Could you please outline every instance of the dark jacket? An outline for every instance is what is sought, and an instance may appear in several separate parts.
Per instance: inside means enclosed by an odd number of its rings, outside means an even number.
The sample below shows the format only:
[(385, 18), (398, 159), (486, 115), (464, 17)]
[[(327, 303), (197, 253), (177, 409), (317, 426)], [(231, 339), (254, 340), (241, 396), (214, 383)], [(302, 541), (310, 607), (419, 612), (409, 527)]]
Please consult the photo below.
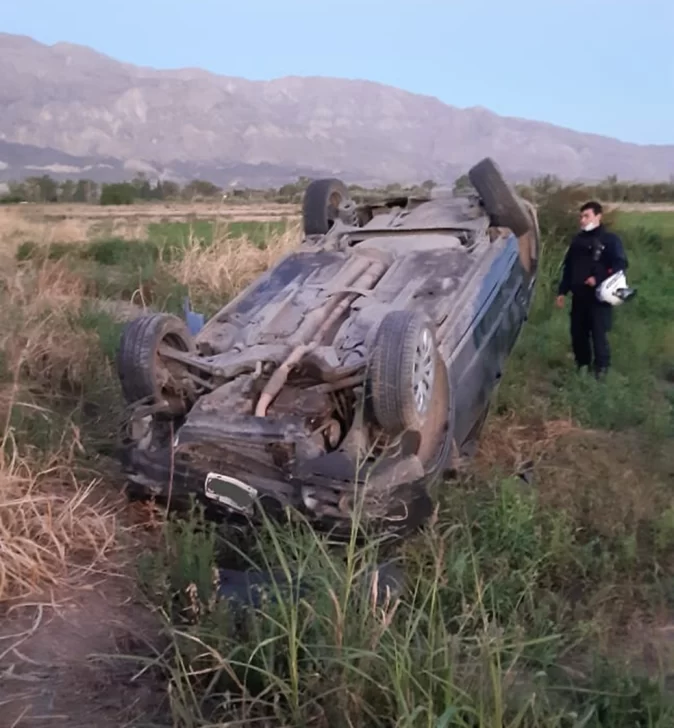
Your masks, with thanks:
[(615, 234), (608, 231), (602, 224), (598, 228), (589, 232), (581, 231), (572, 240), (564, 258), (562, 269), (562, 276), (558, 288), (558, 295), (565, 295), (570, 292), (575, 293), (583, 293), (594, 290), (584, 283), (591, 276), (595, 277), (598, 285), (613, 273), (619, 270), (627, 270), (628, 262), (621, 239)]

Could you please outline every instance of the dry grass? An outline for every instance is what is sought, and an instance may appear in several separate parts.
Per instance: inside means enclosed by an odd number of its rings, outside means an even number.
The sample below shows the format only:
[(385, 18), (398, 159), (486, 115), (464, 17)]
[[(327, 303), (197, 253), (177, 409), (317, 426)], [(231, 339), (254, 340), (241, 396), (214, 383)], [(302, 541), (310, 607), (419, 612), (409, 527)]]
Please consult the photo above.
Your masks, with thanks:
[(197, 292), (205, 292), (225, 298), (235, 295), (248, 285), (279, 259), (296, 248), (300, 235), (299, 227), (292, 228), (280, 235), (271, 236), (264, 248), (257, 247), (245, 237), (234, 239), (227, 236), (214, 241), (211, 247), (200, 246), (197, 241), (191, 241), (181, 259), (168, 265), (168, 271), (176, 280)]
[(145, 240), (148, 235), (148, 222), (132, 216), (110, 219), (103, 228), (94, 218), (80, 217), (53, 217), (35, 214), (27, 215), (21, 207), (0, 207), (0, 261), (14, 259), (16, 251), (21, 244), (28, 243), (44, 246), (55, 244), (81, 243), (85, 241), (105, 237), (112, 237), (130, 240)]
[(0, 602), (28, 596), (48, 586), (53, 586), (74, 575), (74, 565), (79, 570), (93, 570), (103, 565), (115, 545), (117, 529), (117, 511), (107, 501), (96, 479), (83, 483), (78, 481), (73, 471), (74, 461), (81, 447), (76, 429), (64, 433), (62, 447), (52, 453), (44, 453), (36, 460), (20, 456), (11, 438), (10, 431), (6, 430), (0, 462)]
[(527, 463), (537, 466), (559, 439), (582, 431), (571, 420), (530, 421), (525, 423), (514, 415), (510, 415), (489, 419), (480, 442), (478, 464), (488, 472), (492, 471), (497, 467), (506, 467), (515, 472)]
[(534, 417), (526, 418), (512, 414), (490, 418), (483, 434), (473, 470), (486, 478), (495, 472), (517, 473), (527, 466), (536, 472), (535, 491), (542, 506), (570, 515), (578, 522), (589, 524), (606, 538), (628, 532), (642, 522), (657, 520), (661, 513), (670, 506), (670, 490), (665, 483), (667, 469), (664, 452), (659, 459), (643, 449), (644, 442), (633, 432), (614, 432), (584, 428), (569, 420), (544, 420)]
[(270, 222), (296, 218), (298, 213), (295, 206), (245, 207), (227, 207), (211, 205), (184, 205), (171, 206), (137, 205), (130, 206), (100, 207), (92, 205), (50, 205), (0, 206), (0, 239), (4, 253), (13, 253), (21, 243), (29, 242), (41, 245), (56, 243), (78, 243), (98, 238), (109, 237), (130, 240), (145, 240), (148, 236), (148, 226), (154, 223), (210, 220), (225, 224), (242, 220), (249, 221)]
[(24, 213), (22, 208), (8, 206), (0, 208), (0, 238), (3, 256), (12, 256), (16, 248), (20, 243), (29, 241), (39, 244), (50, 244), (56, 242), (78, 242), (87, 239), (92, 225), (91, 221), (84, 218), (69, 218), (58, 220), (51, 220), (43, 216), (29, 216)]
[(639, 213), (656, 212), (674, 212), (674, 204), (670, 203), (633, 203), (621, 202), (619, 203), (608, 203), (607, 207), (612, 210), (618, 210), (624, 212), (635, 212)]
[[(76, 317), (83, 303), (83, 284), (63, 261), (48, 261), (36, 268), (17, 265), (5, 256), (0, 279), (2, 311), (0, 342), (5, 367), (12, 381), (6, 385), (0, 404), (4, 435), (0, 452), (0, 603), (11, 597), (22, 597), (66, 577), (74, 565), (89, 567), (100, 565), (115, 542), (117, 515), (105, 504), (96, 478), (80, 483), (75, 474), (76, 461), (82, 450), (80, 434), (74, 425), (52, 417), (47, 399), (65, 388), (71, 390), (82, 387), (92, 362), (101, 360), (91, 333), (77, 326)], [(15, 432), (13, 420), (27, 415), (40, 419), (41, 426), (58, 444), (52, 449), (42, 443), (33, 443), (24, 431)], [(41, 391), (46, 397), (35, 397)]]
[(8, 207), (0, 207), (0, 241), (2, 241), (2, 253), (13, 255), (19, 245), (28, 242), (45, 246), (55, 243), (77, 243), (102, 237), (113, 237), (130, 240), (143, 240), (147, 238), (149, 224), (153, 220), (145, 220), (132, 214), (106, 218), (104, 227), (94, 216), (78, 215), (72, 216), (51, 214), (47, 211), (32, 210), (28, 211), (21, 207)]
[(200, 219), (214, 219), (218, 218), (231, 221), (244, 220), (248, 221), (255, 220), (265, 221), (280, 220), (286, 217), (297, 217), (300, 209), (298, 205), (274, 203), (250, 204), (196, 202), (195, 203), (168, 202), (113, 206), (104, 206), (81, 204), (63, 204), (55, 205), (33, 204), (14, 207), (22, 216), (40, 219), (70, 219), (99, 221), (117, 218), (134, 218), (148, 221)]
[(46, 261), (37, 268), (5, 264), (0, 278), (4, 293), (2, 300), (4, 319), (0, 334), (0, 344), (5, 355), (6, 366), (17, 379), (20, 375), (29, 377), (32, 382), (58, 390), (64, 386), (70, 389), (81, 387), (92, 358), (100, 359), (95, 349), (95, 336), (77, 325), (77, 316), (83, 306), (84, 282), (70, 271), (66, 261)]

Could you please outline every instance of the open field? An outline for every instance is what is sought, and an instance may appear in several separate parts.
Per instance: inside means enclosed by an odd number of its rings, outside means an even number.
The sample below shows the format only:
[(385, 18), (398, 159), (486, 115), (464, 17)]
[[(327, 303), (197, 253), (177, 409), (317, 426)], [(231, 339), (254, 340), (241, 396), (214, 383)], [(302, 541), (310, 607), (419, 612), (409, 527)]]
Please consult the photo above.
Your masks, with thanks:
[(12, 244), (19, 242), (57, 244), (116, 238), (132, 240), (144, 240), (151, 237), (159, 241), (171, 242), (189, 237), (208, 238), (240, 237), (247, 228), (257, 230), (257, 240), (299, 221), (299, 207), (290, 205), (267, 205), (263, 206), (200, 204), (167, 204), (145, 204), (129, 206), (61, 205), (27, 204), (0, 207), (0, 234), (5, 242)]
[[(259, 534), (201, 528), (198, 514), (183, 523), (168, 521), (159, 507), (127, 503), (112, 453), (122, 405), (112, 363), (123, 321), (147, 308), (180, 312), (185, 294), (208, 315), (299, 241), (299, 227), (292, 215), (237, 211), (237, 220), (207, 219), (207, 212), (156, 213), (62, 206), (43, 211), (15, 206), (0, 210), (0, 416), (5, 424), (0, 462), (0, 713), (8, 726), (173, 726), (195, 728), (218, 725), (321, 726), (627, 728), (674, 724), (674, 211), (620, 211), (612, 225), (622, 234), (630, 259), (629, 282), (640, 290), (636, 299), (615, 314), (614, 369), (604, 384), (575, 374), (568, 349), (568, 312), (553, 309), (554, 284), (565, 241), (547, 234), (543, 269), (532, 314), (502, 382), (476, 460), (460, 478), (439, 488), (439, 512), (425, 531), (398, 550), (377, 542), (339, 552), (300, 524), (267, 527)], [(318, 586), (315, 597), (294, 594), (251, 614), (235, 614), (213, 599), (215, 562), (241, 565), (248, 560), (283, 574), (300, 570)], [(384, 556), (396, 559), (405, 574), (403, 591), (386, 599), (382, 585), (362, 583), (365, 572)], [(515, 475), (529, 462), (530, 484)]]
[(19, 206), (20, 213), (35, 220), (44, 219), (58, 220), (68, 218), (102, 220), (113, 218), (135, 218), (147, 220), (187, 220), (194, 219), (253, 220), (282, 219), (299, 215), (300, 209), (298, 205), (275, 203), (258, 204), (225, 201), (221, 202), (169, 202), (128, 205), (112, 205), (102, 206), (90, 204), (30, 204)]
[[(210, 239), (227, 236), (236, 236), (241, 233), (240, 223), (270, 223), (270, 227), (264, 230), (267, 235), (281, 225), (298, 224), (301, 210), (299, 205), (271, 203), (259, 204), (225, 201), (185, 203), (174, 202), (111, 206), (103, 206), (88, 204), (33, 204), (6, 206), (4, 210), (0, 207), (0, 232), (4, 239), (26, 239), (43, 242), (76, 242), (90, 239), (120, 237), (133, 240), (162, 235), (175, 238), (179, 233)], [(607, 208), (622, 212), (654, 213), (659, 212), (674, 212), (674, 205), (666, 203), (622, 203), (607, 205)]]
[(607, 206), (626, 213), (633, 212), (641, 213), (656, 212), (674, 212), (674, 204), (670, 203), (621, 203)]

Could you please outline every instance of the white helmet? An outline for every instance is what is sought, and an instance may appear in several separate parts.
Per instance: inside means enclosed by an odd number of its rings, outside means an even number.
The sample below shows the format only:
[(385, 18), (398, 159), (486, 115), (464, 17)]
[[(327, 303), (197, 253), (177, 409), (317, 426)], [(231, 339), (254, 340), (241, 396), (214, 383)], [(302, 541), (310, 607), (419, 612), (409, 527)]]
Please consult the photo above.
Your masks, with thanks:
[(636, 294), (636, 290), (628, 287), (626, 277), (624, 271), (618, 271), (610, 276), (599, 285), (596, 290), (596, 295), (599, 300), (614, 306), (619, 305)]

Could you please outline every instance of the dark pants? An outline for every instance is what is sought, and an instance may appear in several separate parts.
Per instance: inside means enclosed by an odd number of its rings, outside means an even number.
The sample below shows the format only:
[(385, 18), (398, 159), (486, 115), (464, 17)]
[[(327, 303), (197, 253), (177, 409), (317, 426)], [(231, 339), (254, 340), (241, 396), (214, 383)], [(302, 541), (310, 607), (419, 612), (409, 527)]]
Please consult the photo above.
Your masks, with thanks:
[(610, 305), (599, 303), (591, 291), (580, 293), (575, 293), (572, 298), (571, 315), (571, 337), (574, 356), (578, 367), (586, 366), (593, 369), (597, 374), (606, 371), (610, 365), (611, 354), (608, 339), (608, 333), (611, 329), (612, 323), (612, 309)]

